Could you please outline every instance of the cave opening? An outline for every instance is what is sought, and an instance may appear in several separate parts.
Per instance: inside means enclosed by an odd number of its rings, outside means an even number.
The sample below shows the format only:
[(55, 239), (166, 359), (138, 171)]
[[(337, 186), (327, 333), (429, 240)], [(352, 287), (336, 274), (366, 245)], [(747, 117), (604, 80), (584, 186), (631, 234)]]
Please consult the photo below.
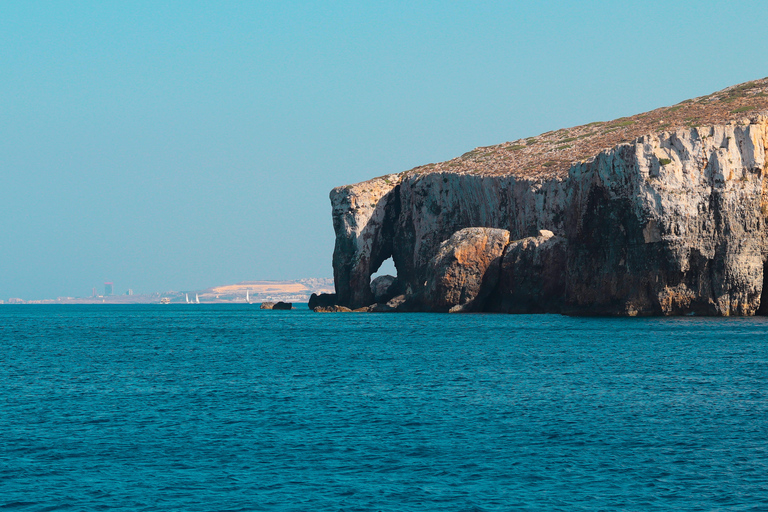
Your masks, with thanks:
[(381, 263), (377, 269), (375, 269), (371, 276), (371, 280), (383, 275), (390, 275), (397, 278), (397, 271), (394, 262), (393, 258), (391, 256)]
[(763, 265), (763, 278), (762, 289), (760, 297), (759, 306), (756, 315), (764, 316), (768, 316), (768, 259)]
[(370, 281), (371, 292), (376, 303), (385, 303), (396, 296), (400, 294), (400, 288), (397, 276), (397, 269), (391, 256), (381, 263), (374, 271), (371, 276)]

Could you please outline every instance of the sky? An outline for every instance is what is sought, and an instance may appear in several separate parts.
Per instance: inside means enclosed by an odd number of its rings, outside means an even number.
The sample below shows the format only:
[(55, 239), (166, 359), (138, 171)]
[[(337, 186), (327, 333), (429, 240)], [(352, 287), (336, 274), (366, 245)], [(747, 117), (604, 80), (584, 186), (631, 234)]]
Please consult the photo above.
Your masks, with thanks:
[(333, 187), (452, 158), (472, 149), (579, 124), (631, 115), (709, 93), (737, 83), (768, 76), (768, 8), (760, 1), (575, 1), (503, 2), (395, 1), (165, 2), (37, 1), (0, 3), (0, 299), (87, 296), (111, 280), (117, 293), (199, 289), (247, 280), (331, 277), (334, 237), (328, 193)]

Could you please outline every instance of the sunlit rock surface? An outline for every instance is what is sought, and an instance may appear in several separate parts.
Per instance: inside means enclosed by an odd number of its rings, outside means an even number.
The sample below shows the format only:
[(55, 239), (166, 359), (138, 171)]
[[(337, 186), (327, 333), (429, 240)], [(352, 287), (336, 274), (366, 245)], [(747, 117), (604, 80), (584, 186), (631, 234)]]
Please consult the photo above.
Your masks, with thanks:
[(509, 241), (509, 231), (491, 228), (465, 228), (456, 232), (440, 245), (435, 256), (431, 259), (427, 268), (425, 285), (420, 298), (421, 306), (431, 311), (443, 311), (460, 312), (481, 311), (484, 307), (485, 298), (496, 288), (502, 254)]
[[(397, 269), (399, 286), (407, 300), (425, 310), (442, 311), (468, 304), (490, 268), (492, 287), (482, 301), (458, 310), (514, 312), (560, 312), (574, 314), (663, 315), (695, 314), (712, 315), (753, 315), (760, 309), (766, 257), (766, 146), (768, 142), (768, 122), (762, 111), (708, 126), (687, 126), (647, 133), (605, 149), (546, 176), (539, 171), (528, 176), (519, 166), (500, 173), (499, 168), (453, 171), (443, 163), (332, 190), (331, 194), (336, 242), (333, 264), (338, 303), (355, 309), (374, 303), (369, 277), (391, 255)], [(443, 261), (442, 248), (464, 228), (493, 228), (510, 233), (496, 257), (479, 249), (455, 268), (474, 269), (463, 274), (446, 263), (439, 278), (434, 262)], [(460, 275), (448, 286), (450, 272)]]

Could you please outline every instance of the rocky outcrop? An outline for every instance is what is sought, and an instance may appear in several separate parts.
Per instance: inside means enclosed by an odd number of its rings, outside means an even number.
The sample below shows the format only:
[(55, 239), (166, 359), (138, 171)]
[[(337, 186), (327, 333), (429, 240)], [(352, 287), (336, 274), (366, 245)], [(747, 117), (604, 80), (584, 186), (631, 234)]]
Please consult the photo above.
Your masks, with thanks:
[(384, 303), (378, 303), (373, 305), (368, 308), (368, 311), (373, 312), (403, 312), (412, 311), (412, 308), (405, 295), (399, 295)]
[(337, 303), (337, 299), (336, 294), (329, 294), (323, 293), (319, 294), (313, 293), (310, 297), (308, 303), (308, 307), (311, 311), (318, 307), (327, 307), (335, 305)]
[(346, 312), (351, 312), (351, 309), (344, 306), (336, 305), (330, 306), (316, 306), (313, 310), (314, 312), (323, 313)]
[(443, 311), (460, 312), (479, 311), (483, 309), (485, 299), (497, 286), (501, 256), (509, 241), (510, 231), (500, 229), (476, 227), (462, 229), (453, 234), (449, 239), (441, 243), (436, 254), (430, 261), (426, 271), (426, 283), (420, 297), (421, 306), (432, 311)]
[(289, 310), (293, 309), (293, 305), (292, 303), (284, 302), (281, 301), (274, 304), (271, 309), (276, 310)]
[(389, 275), (383, 275), (377, 277), (371, 281), (371, 290), (373, 297), (374, 303), (386, 303), (397, 295), (399, 291), (399, 284), (396, 277)]
[(567, 240), (547, 230), (540, 230), (538, 236), (525, 238), (511, 243), (505, 248), (499, 273), (500, 278), (487, 307), (490, 311), (513, 313), (563, 312), (565, 304), (567, 275)]
[[(338, 303), (354, 309), (375, 303), (369, 277), (391, 255), (397, 269), (400, 289), (409, 303), (432, 311), (469, 310), (512, 312), (563, 312), (571, 314), (671, 315), (683, 314), (748, 315), (767, 310), (762, 298), (767, 245), (768, 190), (766, 148), (768, 144), (768, 119), (760, 113), (707, 126), (683, 126), (638, 136), (575, 162), (561, 172), (526, 174), (520, 166), (499, 172), (504, 150), (514, 154), (516, 145), (502, 145), (489, 151), (494, 167), (469, 169), (466, 159), (453, 172), (448, 164), (437, 164), (331, 191), (336, 239), (334, 272)], [(480, 229), (508, 233), (508, 241), (480, 242)], [(701, 109), (720, 96), (695, 100)], [(472, 161), (482, 162), (476, 152)]]
[(370, 277), (391, 254), (394, 224), (400, 213), (398, 187), (402, 177), (398, 175), (390, 175), (358, 184), (335, 188), (331, 193), (334, 229), (336, 233), (336, 240), (333, 258), (334, 279), (338, 304), (350, 305), (354, 308), (373, 303), (373, 295), (370, 288)]

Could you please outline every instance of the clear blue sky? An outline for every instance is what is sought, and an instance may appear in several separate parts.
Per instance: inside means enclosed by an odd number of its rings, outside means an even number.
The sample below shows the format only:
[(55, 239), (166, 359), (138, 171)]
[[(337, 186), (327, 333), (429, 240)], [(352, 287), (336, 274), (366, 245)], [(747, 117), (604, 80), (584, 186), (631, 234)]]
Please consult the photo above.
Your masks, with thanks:
[(328, 192), (332, 187), (453, 157), (472, 149), (558, 128), (634, 114), (768, 75), (768, 8), (764, 2), (665, 1), (451, 2), (443, 1), (196, 2), (0, 2), (0, 299), (90, 295), (91, 288), (111, 280), (117, 293), (197, 289), (245, 280), (330, 277), (333, 237)]

